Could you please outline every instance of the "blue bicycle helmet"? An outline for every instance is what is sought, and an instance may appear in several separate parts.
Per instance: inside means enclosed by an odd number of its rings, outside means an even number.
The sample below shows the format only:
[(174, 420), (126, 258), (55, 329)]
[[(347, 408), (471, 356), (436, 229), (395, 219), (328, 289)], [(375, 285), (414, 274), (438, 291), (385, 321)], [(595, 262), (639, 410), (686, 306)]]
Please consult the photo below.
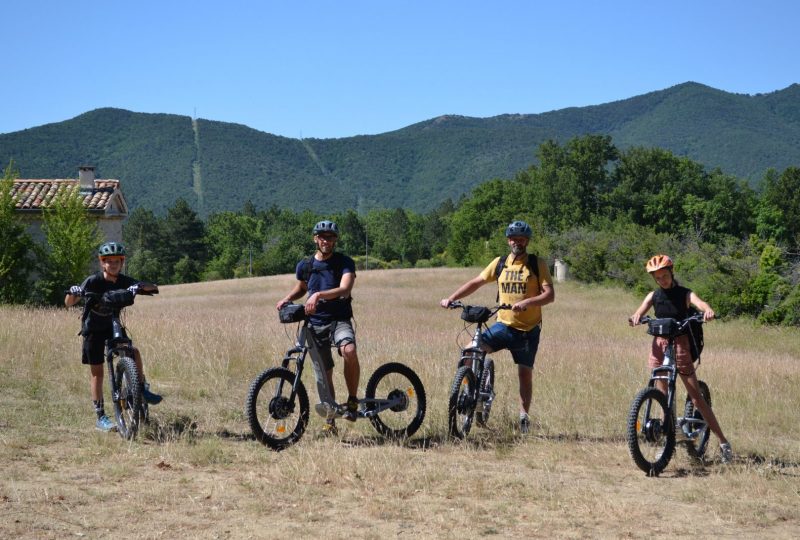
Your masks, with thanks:
[(532, 234), (532, 229), (526, 222), (522, 221), (514, 221), (506, 227), (505, 235), (506, 237), (517, 236), (522, 236), (527, 238), (531, 238)]
[(124, 245), (118, 242), (111, 241), (103, 244), (98, 248), (98, 256), (102, 257), (109, 256), (126, 256), (126, 250)]
[(321, 233), (326, 233), (333, 234), (337, 236), (339, 235), (338, 227), (335, 222), (324, 220), (319, 222), (314, 226), (313, 231), (313, 235), (317, 235)]

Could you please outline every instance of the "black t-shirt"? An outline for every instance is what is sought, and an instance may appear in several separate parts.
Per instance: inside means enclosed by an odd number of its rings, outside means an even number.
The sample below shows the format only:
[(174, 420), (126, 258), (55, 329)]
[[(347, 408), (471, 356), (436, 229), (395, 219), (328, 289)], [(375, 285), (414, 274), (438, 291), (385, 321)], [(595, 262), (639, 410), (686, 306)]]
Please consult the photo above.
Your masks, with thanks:
[[(111, 331), (112, 325), (112, 312), (97, 301), (93, 299), (87, 299), (84, 309), (82, 331), (83, 335), (105, 333)], [(104, 292), (115, 290), (125, 289), (138, 283), (138, 281), (124, 274), (119, 274), (115, 282), (109, 281), (104, 278), (101, 271), (86, 278), (81, 286), (85, 291), (102, 295)]]
[[(307, 284), (308, 296), (318, 292), (340, 287), (342, 276), (347, 273), (351, 273), (355, 276), (355, 264), (352, 258), (335, 251), (330, 258), (321, 261), (311, 256), (311, 269)], [(319, 303), (316, 313), (310, 317), (310, 323), (317, 325), (323, 325), (335, 321), (345, 321), (352, 318), (351, 298), (340, 298)], [(304, 267), (307, 263), (307, 259), (303, 259), (297, 264), (296, 271), (297, 280), (305, 280), (305, 271)]]
[(688, 317), (687, 297), (692, 292), (688, 288), (676, 285), (668, 289), (660, 288), (654, 291), (653, 300), (654, 310), (656, 318), (673, 318), (678, 320), (682, 320)]

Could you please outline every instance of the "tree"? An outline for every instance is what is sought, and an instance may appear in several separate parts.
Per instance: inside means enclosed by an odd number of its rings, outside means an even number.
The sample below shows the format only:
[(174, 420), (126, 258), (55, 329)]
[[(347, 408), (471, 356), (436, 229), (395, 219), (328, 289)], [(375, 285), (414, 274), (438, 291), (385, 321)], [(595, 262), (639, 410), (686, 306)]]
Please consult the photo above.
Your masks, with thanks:
[(366, 234), (364, 226), (357, 213), (353, 209), (349, 209), (341, 214), (332, 216), (332, 220), (336, 222), (339, 228), (340, 232), (339, 238), (337, 244), (337, 250), (347, 254), (353, 258), (364, 253), (366, 245)]
[(133, 210), (123, 225), (123, 241), (129, 252), (133, 254), (143, 250), (156, 251), (161, 247), (164, 241), (163, 234), (163, 223), (151, 210), (140, 207)]
[(539, 167), (532, 167), (517, 176), (517, 181), (524, 186), (522, 197), (517, 213), (524, 210), (533, 216), (533, 221), (548, 231), (559, 232), (574, 227), (588, 224), (593, 217), (601, 214), (607, 193), (611, 190), (612, 179), (608, 171), (608, 163), (618, 159), (620, 152), (612, 145), (610, 136), (588, 135), (571, 139), (563, 148), (552, 140), (542, 143), (536, 152), (540, 162)]
[(150, 210), (139, 207), (130, 214), (123, 227), (123, 241), (128, 251), (126, 267), (129, 273), (137, 278), (157, 283), (169, 283), (172, 279), (172, 267), (166, 264), (168, 246), (165, 240), (163, 219), (159, 218)]
[(208, 276), (217, 279), (227, 279), (239, 275), (249, 275), (251, 257), (257, 257), (261, 251), (264, 233), (263, 221), (253, 215), (230, 212), (221, 212), (210, 217), (206, 227), (206, 235), (210, 258), (206, 271)]
[(89, 270), (97, 248), (103, 239), (96, 223), (89, 218), (77, 185), (64, 190), (52, 200), (50, 205), (43, 213), (43, 230), (47, 244), (41, 249), (44, 256), (43, 278), (37, 282), (34, 295), (37, 301), (52, 304), (60, 304), (64, 296), (63, 292), (66, 287), (82, 282)]
[[(205, 241), (205, 225), (198, 217), (196, 213), (182, 197), (169, 209), (163, 223), (163, 231), (165, 236), (164, 251), (159, 253), (161, 260), (173, 271), (169, 274), (173, 281), (180, 282), (180, 277), (173, 274), (175, 265), (184, 255), (199, 265), (204, 265), (207, 259), (207, 247)], [(189, 275), (182, 272), (183, 276)]]
[(757, 212), (757, 229), (760, 236), (767, 239), (773, 239), (793, 249), (800, 246), (800, 167), (789, 167), (779, 176), (773, 171), (768, 171), (762, 183), (763, 189)]
[(463, 200), (456, 211), (452, 215), (450, 222), (450, 236), (447, 249), (449, 256), (456, 262), (463, 265), (478, 264), (497, 250), (493, 247), (488, 249), (485, 244), (486, 240), (495, 239), (513, 219), (524, 219), (525, 216), (521, 213), (523, 184), (506, 180), (495, 179), (482, 183), (474, 189), (470, 198)]
[(422, 223), (421, 242), (424, 248), (424, 252), (423, 256), (430, 258), (441, 254), (446, 250), (449, 234), (449, 224), (451, 217), (455, 210), (455, 205), (449, 198), (442, 203), (436, 209), (422, 217)]
[(621, 156), (619, 164), (614, 172), (615, 186), (608, 196), (609, 211), (614, 215), (624, 215), (637, 224), (654, 227), (659, 232), (671, 233), (680, 231), (685, 232), (693, 229), (694, 221), (686, 214), (685, 201), (696, 202), (690, 196), (705, 200), (710, 198), (707, 186), (707, 176), (701, 165), (686, 158), (680, 158), (665, 150), (654, 148), (649, 149), (633, 148)]
[(747, 238), (754, 230), (755, 197), (753, 191), (743, 182), (716, 170), (706, 176), (703, 196), (689, 194), (684, 197), (683, 210), (687, 218), (689, 228), (693, 230), (698, 240), (717, 241), (724, 235), (730, 235), (740, 239)]
[(163, 283), (165, 280), (163, 273), (163, 266), (159, 261), (156, 255), (151, 251), (146, 249), (142, 249), (135, 252), (127, 257), (126, 264), (126, 273), (140, 280), (156, 283)]
[(12, 161), (4, 171), (4, 175), (0, 183), (0, 303), (19, 303), (24, 301), (28, 295), (30, 270), (33, 265), (32, 253), (33, 243), (24, 226), (16, 215), (15, 206), (15, 200), (12, 196), (12, 190), (13, 182), (17, 175)]

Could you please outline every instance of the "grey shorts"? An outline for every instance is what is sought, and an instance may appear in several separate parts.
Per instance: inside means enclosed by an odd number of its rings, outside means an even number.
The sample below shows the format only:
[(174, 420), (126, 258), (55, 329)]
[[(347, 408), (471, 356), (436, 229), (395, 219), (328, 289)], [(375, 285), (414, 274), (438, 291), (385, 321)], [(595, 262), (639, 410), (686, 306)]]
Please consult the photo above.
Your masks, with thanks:
[(309, 325), (311, 337), (323, 363), (325, 369), (332, 369), (334, 365), (331, 348), (335, 346), (341, 356), (340, 346), (341, 347), (349, 343), (355, 344), (355, 333), (351, 321), (333, 321), (332, 323), (324, 325)]

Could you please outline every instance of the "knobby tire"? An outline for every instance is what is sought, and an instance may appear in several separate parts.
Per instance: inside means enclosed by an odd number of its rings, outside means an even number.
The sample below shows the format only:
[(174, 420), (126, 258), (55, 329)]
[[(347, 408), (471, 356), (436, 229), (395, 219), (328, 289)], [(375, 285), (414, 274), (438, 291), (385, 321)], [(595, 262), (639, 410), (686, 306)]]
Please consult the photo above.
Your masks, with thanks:
[(252, 432), (256, 440), (275, 451), (280, 451), (298, 442), (302, 436), (308, 424), (310, 410), (308, 396), (302, 381), (298, 381), (295, 399), (290, 398), (296, 374), (287, 368), (268, 368), (254, 379), (248, 391), (245, 407), (245, 412)]
[(141, 381), (135, 361), (130, 356), (120, 355), (117, 360), (114, 377), (116, 386), (118, 390), (118, 399), (114, 399), (114, 408), (118, 431), (121, 437), (127, 440), (133, 440), (136, 436), (140, 424), (143, 399)]
[(627, 424), (627, 439), (630, 454), (636, 465), (649, 476), (656, 476), (662, 472), (669, 462), (675, 449), (675, 430), (673, 414), (668, 408), (666, 396), (658, 389), (653, 387), (649, 387), (639, 391), (632, 402)]
[(469, 366), (461, 366), (457, 371), (451, 387), (448, 408), (448, 415), (449, 433), (453, 438), (464, 439), (470, 431), (473, 420), (476, 405), (477, 381), (474, 373)]
[[(409, 437), (417, 431), (423, 422), (426, 411), (426, 394), (421, 381), (415, 372), (407, 366), (401, 363), (394, 362), (382, 365), (373, 373), (368, 382), (365, 392), (366, 400), (400, 398), (400, 405), (377, 413), (369, 418), (374, 428), (383, 436), (394, 439), (401, 439)], [(367, 407), (374, 410), (376, 405), (367, 401)]]
[[(480, 387), (480, 393), (488, 396), (492, 393), (495, 376), (494, 361), (490, 358), (485, 358), (484, 365)], [(490, 413), (490, 410), (486, 410), (483, 406), (480, 411), (479, 409), (476, 414), (476, 421), (479, 426), (485, 426), (488, 421)]]
[[(694, 459), (702, 460), (705, 454), (710, 435), (710, 430), (707, 424), (696, 429), (692, 424), (687, 424), (686, 429), (689, 438), (686, 442), (686, 450), (689, 456)], [(689, 396), (687, 396), (684, 409), (684, 417), (687, 419), (696, 419), (705, 420), (700, 411), (695, 409), (694, 405)], [(701, 394), (710, 408), (712, 407), (710, 388), (704, 381), (698, 380), (698, 384)]]

